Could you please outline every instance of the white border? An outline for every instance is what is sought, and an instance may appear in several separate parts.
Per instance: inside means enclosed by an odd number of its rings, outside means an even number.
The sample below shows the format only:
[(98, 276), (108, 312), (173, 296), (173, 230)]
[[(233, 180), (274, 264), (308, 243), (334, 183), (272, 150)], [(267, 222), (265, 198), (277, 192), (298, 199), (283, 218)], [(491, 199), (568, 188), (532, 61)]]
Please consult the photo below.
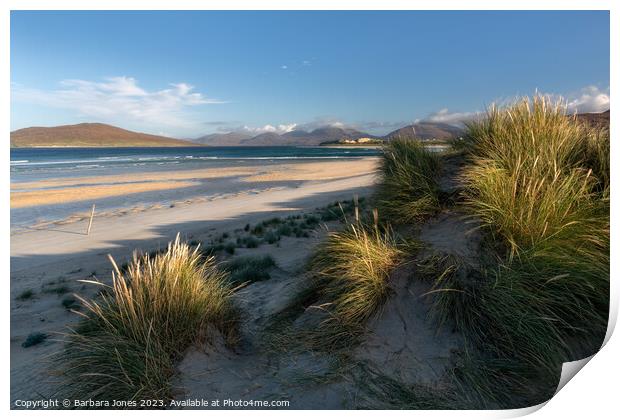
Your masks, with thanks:
[[(0, 24), (0, 72), (5, 87), (2, 91), (0, 127), (6, 146), (0, 149), (3, 162), (9, 163), (10, 93), (10, 10), (52, 10), (56, 9), (129, 10), (278, 10), (346, 10), (351, 9), (374, 10), (574, 10), (611, 10), (611, 52), (610, 89), (612, 98), (618, 97), (618, 89), (611, 79), (619, 72), (618, 57), (620, 34), (618, 30), (618, 2), (600, 0), (520, 0), (493, 1), (489, 0), (460, 1), (456, 0), (417, 1), (391, 0), (376, 1), (360, 0), (355, 1), (333, 0), (295, 1), (273, 0), (255, 1), (231, 0), (224, 2), (185, 0), (106, 0), (92, 0), (87, 2), (76, 0), (47, 1), (43, 0), (4, 0), (1, 7)], [(620, 343), (617, 337), (612, 337), (601, 353), (597, 355), (557, 395), (531, 417), (540, 419), (557, 418), (577, 419), (590, 418), (611, 418), (618, 414), (617, 390), (619, 367), (616, 355), (620, 353)], [(234, 418), (248, 415), (275, 419), (295, 417), (314, 419), (318, 416), (324, 417), (366, 419), (388, 416), (395, 418), (499, 418), (514, 417), (530, 413), (537, 408), (520, 410), (498, 411), (461, 411), (457, 412), (409, 411), (370, 412), (352, 411), (275, 411), (253, 412), (242, 411), (210, 412), (200, 411), (179, 413), (179, 416), (197, 418)], [(3, 239), (1, 247), (3, 257), (4, 302), (8, 304), (9, 296), (10, 229), (9, 192), (10, 179), (8, 165), (2, 173), (2, 188), (4, 203), (0, 208), (4, 222), (2, 227)], [(5, 397), (5, 410), (9, 411), (10, 367), (9, 331), (10, 326), (8, 305), (2, 312), (2, 324), (5, 341), (3, 356), (4, 374), (1, 388)], [(9, 415), (16, 418), (42, 416), (53, 419), (87, 415), (93, 419), (109, 419), (110, 413), (103, 412), (15, 411), (10, 411)], [(612, 282), (611, 297), (612, 309), (611, 324), (615, 325), (618, 309), (618, 286), (614, 279), (618, 271), (616, 229), (612, 222), (612, 260), (611, 274)], [(620, 141), (616, 115), (612, 113), (612, 146)], [(618, 212), (615, 183), (612, 182), (612, 220), (617, 219)], [(148, 416), (155, 418), (169, 418), (173, 413), (169, 412), (149, 412)], [(145, 413), (123, 411), (120, 415), (130, 417), (141, 416)], [(612, 162), (617, 162), (618, 147), (612, 148)], [(612, 180), (616, 172), (612, 163)]]

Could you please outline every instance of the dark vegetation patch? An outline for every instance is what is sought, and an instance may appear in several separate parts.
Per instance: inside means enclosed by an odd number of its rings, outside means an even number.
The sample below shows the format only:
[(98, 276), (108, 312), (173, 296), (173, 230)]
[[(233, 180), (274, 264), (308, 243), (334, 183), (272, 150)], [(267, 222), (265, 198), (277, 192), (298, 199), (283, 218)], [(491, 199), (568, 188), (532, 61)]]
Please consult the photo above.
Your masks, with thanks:
[(21, 300), (29, 300), (33, 298), (34, 298), (35, 294), (33, 290), (31, 289), (27, 289), (23, 291), (16, 297), (16, 299)]
[(25, 341), (20, 345), (25, 348), (26, 348), (34, 346), (44, 342), (48, 337), (48, 335), (44, 333), (38, 332), (33, 333), (29, 334)]
[(270, 276), (269, 271), (276, 266), (275, 260), (269, 255), (264, 255), (262, 256), (248, 256), (238, 257), (224, 263), (223, 268), (230, 272), (230, 282), (234, 287), (244, 284), (250, 284), (255, 282), (269, 280)]

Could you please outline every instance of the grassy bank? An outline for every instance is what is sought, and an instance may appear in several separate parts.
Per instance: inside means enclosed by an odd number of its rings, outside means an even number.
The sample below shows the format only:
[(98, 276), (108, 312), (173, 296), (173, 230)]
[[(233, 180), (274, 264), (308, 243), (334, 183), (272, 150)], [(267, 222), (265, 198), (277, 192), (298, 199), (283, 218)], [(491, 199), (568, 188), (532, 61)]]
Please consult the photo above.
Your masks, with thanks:
[[(604, 128), (586, 126), (567, 114), (563, 105), (539, 96), (531, 100), (525, 99), (507, 108), (490, 108), (485, 118), (469, 124), (465, 141), (471, 164), (464, 171), (465, 196), (464, 206), (472, 217), (481, 222), (490, 249), (497, 254), (496, 262), (480, 267), (475, 276), (456, 275), (464, 268), (456, 265), (438, 267), (435, 300), (435, 307), (441, 319), (451, 318), (474, 346), (485, 355), (476, 362), (488, 372), (474, 375), (472, 387), (484, 385), (488, 391), (483, 400), (500, 404), (532, 404), (549, 398), (555, 388), (563, 362), (584, 358), (599, 349), (606, 330), (609, 299), (609, 132)], [(512, 401), (501, 401), (510, 394)]]

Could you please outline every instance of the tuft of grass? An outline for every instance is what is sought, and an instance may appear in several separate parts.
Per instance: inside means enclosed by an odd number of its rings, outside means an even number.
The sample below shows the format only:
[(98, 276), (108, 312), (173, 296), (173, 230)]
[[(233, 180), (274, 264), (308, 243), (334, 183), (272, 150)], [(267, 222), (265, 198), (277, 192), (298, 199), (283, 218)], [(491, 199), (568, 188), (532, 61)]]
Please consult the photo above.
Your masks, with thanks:
[(423, 147), (418, 140), (410, 139), (396, 139), (389, 142), (385, 147), (380, 169), (381, 177), (375, 196), (376, 202), (380, 211), (386, 218), (394, 223), (403, 224), (416, 222), (435, 213), (439, 207), (439, 197), (436, 180), (440, 167), (439, 160), (437, 156)]
[(269, 270), (276, 267), (275, 260), (269, 255), (264, 255), (262, 256), (248, 256), (238, 257), (224, 264), (224, 268), (230, 272), (230, 281), (232, 285), (237, 286), (250, 284), (255, 282), (269, 280), (270, 278)]
[(16, 299), (21, 300), (28, 300), (34, 298), (35, 294), (33, 290), (31, 289), (27, 289), (23, 291), (16, 297)]
[(47, 334), (39, 332), (35, 332), (37, 333), (33, 333), (29, 334), (25, 341), (21, 344), (23, 346), (22, 347), (26, 348), (37, 345), (43, 342), (48, 338)]
[(324, 350), (348, 345), (355, 341), (363, 331), (366, 322), (381, 306), (385, 301), (389, 292), (388, 278), (390, 273), (398, 264), (403, 254), (398, 248), (396, 238), (391, 229), (387, 228), (383, 231), (376, 227), (366, 227), (360, 224), (351, 224), (343, 232), (331, 232), (325, 242), (321, 244), (309, 263), (309, 269), (319, 296), (320, 308), (327, 312), (328, 317), (310, 336), (311, 340), (316, 342), (316, 347)]
[(174, 364), (191, 344), (205, 337), (208, 329), (215, 328), (221, 332), (229, 345), (234, 345), (237, 335), (238, 316), (232, 302), (233, 291), (225, 273), (218, 269), (212, 257), (204, 259), (198, 251), (181, 242), (178, 235), (166, 251), (153, 256), (147, 255), (139, 257), (136, 253), (126, 272), (121, 272), (114, 263), (113, 286), (100, 285), (110, 291), (95, 300), (79, 299), (84, 308), (83, 319), (77, 327), (66, 335), (66, 346), (59, 356), (64, 382), (63, 392), (70, 396), (79, 396), (102, 400), (134, 400), (147, 398), (168, 399), (172, 396), (170, 381), (174, 371)]
[(277, 231), (277, 235), (280, 236), (291, 236), (295, 233), (294, 232), (293, 228), (288, 224), (283, 224), (278, 227)]
[(260, 244), (260, 240), (257, 238), (253, 236), (247, 236), (242, 238), (241, 239), (241, 244), (247, 248), (257, 248)]
[(276, 243), (281, 239), (277, 232), (272, 231), (274, 230), (269, 230), (264, 236), (264, 240), (269, 244), (273, 244)]

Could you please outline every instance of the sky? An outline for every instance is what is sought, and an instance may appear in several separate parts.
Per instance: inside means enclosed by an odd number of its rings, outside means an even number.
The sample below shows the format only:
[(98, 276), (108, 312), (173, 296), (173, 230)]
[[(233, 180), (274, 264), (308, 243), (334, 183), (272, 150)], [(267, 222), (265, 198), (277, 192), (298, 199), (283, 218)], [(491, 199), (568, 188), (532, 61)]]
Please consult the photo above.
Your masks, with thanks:
[(428, 12), (416, 11), (233, 12), (107, 11), (11, 11), (11, 130), (32, 126), (50, 126), (88, 122), (102, 122), (137, 131), (183, 138), (243, 129), (258, 133), (268, 131), (283, 132), (329, 125), (354, 127), (378, 135), (420, 120), (454, 124), (483, 110), (493, 102), (502, 103), (537, 92), (565, 98), (570, 112), (598, 112), (609, 109), (610, 59), (609, 11)]

